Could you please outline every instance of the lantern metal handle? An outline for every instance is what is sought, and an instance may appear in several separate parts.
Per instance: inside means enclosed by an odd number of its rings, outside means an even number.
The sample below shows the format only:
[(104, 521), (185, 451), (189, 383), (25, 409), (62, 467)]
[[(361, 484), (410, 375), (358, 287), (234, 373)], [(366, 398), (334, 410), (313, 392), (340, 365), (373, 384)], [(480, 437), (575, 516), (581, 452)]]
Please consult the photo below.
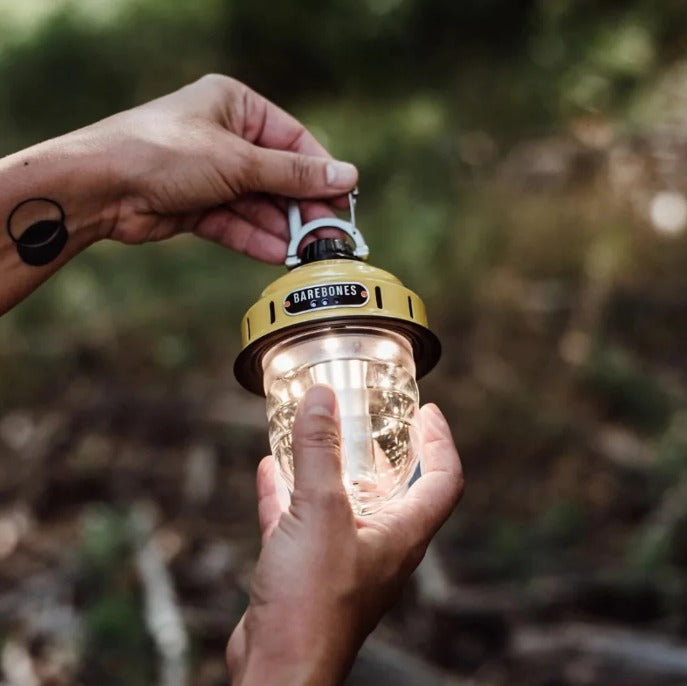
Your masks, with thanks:
[(365, 260), (369, 254), (369, 249), (361, 233), (357, 228), (355, 222), (355, 205), (358, 192), (356, 188), (348, 195), (350, 214), (350, 222), (337, 218), (320, 218), (303, 224), (298, 203), (294, 201), (289, 201), (288, 214), (290, 237), (285, 264), (289, 268), (293, 268), (301, 264), (301, 259), (298, 255), (298, 248), (306, 235), (320, 228), (336, 228), (346, 233), (352, 240), (354, 244), (354, 253), (356, 257)]

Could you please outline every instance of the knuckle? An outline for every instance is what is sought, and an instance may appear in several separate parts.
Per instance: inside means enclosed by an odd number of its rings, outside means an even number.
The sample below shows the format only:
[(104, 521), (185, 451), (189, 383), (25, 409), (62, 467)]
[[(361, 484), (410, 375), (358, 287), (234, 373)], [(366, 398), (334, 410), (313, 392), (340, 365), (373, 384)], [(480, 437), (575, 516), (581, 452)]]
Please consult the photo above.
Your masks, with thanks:
[(309, 432), (303, 437), (303, 441), (306, 445), (321, 446), (325, 446), (329, 448), (340, 448), (340, 440), (336, 431), (332, 428), (321, 428)]
[(301, 447), (339, 449), (341, 440), (338, 428), (333, 418), (322, 416), (310, 416), (296, 421), (293, 430), (293, 438), (295, 443)]
[(196, 83), (199, 89), (204, 91), (203, 100), (211, 109), (225, 128), (234, 131), (241, 131), (245, 117), (245, 105), (250, 89), (239, 81), (223, 74), (215, 73), (208, 73), (200, 78)]
[(340, 436), (334, 426), (316, 426), (309, 427), (296, 434), (295, 439), (298, 445), (302, 448), (310, 448), (325, 449), (329, 451), (340, 449)]
[(293, 179), (302, 187), (308, 187), (314, 180), (314, 176), (312, 172), (312, 167), (308, 159), (303, 155), (295, 155), (291, 163), (292, 167), (291, 171)]
[(253, 190), (258, 190), (263, 186), (262, 177), (262, 168), (255, 150), (252, 145), (238, 141), (235, 147), (236, 165), (237, 172), (236, 176), (237, 192), (244, 193)]
[(227, 88), (227, 87), (235, 84), (235, 80), (225, 75), (218, 73), (207, 73), (198, 79), (198, 82), (213, 88)]
[(321, 489), (317, 489), (310, 492), (310, 502), (319, 509), (327, 512), (331, 514), (339, 514), (345, 512), (348, 506), (348, 503), (345, 492), (341, 490)]

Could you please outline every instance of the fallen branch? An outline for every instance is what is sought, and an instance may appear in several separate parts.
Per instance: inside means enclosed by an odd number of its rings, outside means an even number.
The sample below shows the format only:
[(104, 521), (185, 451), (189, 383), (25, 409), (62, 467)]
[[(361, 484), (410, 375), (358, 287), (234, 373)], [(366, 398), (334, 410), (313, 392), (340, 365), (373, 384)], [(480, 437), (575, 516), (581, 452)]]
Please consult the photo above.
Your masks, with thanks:
[(589, 624), (572, 622), (559, 625), (536, 626), (528, 625), (515, 628), (511, 638), (511, 654), (520, 658), (530, 658), (565, 652), (573, 652), (600, 658), (612, 663), (621, 663), (625, 666), (645, 672), (687, 678), (687, 646), (654, 634)]
[(188, 665), (187, 661), (188, 637), (176, 596), (173, 580), (166, 566), (163, 553), (153, 534), (154, 526), (153, 519), (147, 508), (138, 505), (132, 512), (132, 521), (137, 543), (135, 562), (140, 577), (145, 603), (145, 621), (158, 650), (161, 660), (160, 686), (185, 686), (188, 682)]
[(392, 684), (396, 686), (459, 686), (464, 685), (468, 682), (457, 678), (400, 648), (372, 635), (366, 642), (360, 652), (349, 678), (345, 683), (351, 686), (376, 686), (380, 684)]

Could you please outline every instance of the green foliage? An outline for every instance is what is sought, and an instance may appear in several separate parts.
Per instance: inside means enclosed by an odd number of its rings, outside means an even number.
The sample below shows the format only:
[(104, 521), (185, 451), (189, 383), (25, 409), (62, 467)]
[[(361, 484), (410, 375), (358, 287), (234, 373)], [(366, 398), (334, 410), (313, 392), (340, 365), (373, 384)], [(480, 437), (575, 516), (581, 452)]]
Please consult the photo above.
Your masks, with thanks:
[(672, 418), (670, 424), (659, 440), (657, 448), (657, 471), (667, 483), (672, 483), (681, 474), (687, 472), (687, 413), (683, 410), (675, 413)]
[(661, 385), (656, 378), (642, 369), (640, 364), (620, 348), (598, 346), (587, 362), (587, 381), (596, 399), (603, 404), (610, 418), (627, 423), (644, 432), (655, 433), (665, 427), (670, 417), (674, 399)]
[(566, 561), (565, 552), (584, 537), (589, 529), (583, 504), (562, 499), (530, 521), (517, 521), (505, 519), (495, 520), (490, 527), (486, 538), (484, 554), (484, 571), (498, 578), (511, 579), (525, 579), (535, 573), (559, 573), (565, 569)]
[[(459, 291), (469, 292), (485, 266), (483, 256), (496, 236), (489, 216), (490, 196), (470, 179), (474, 170), (461, 159), (465, 135), (485, 131), (496, 146), (528, 131), (556, 128), (561, 117), (577, 111), (608, 109), (622, 102), (627, 80), (636, 85), (655, 67), (672, 39), (670, 13), (660, 20), (642, 1), (592, 8), (589, 3), (484, 1), (359, 0), (352, 2), (247, 3), (122, 0), (109, 6), (60, 1), (13, 34), (8, 27), (0, 59), (0, 124), (3, 130), (0, 152), (6, 152), (46, 136), (55, 135), (164, 92), (209, 71), (225, 71), (245, 80), (302, 116), (337, 155), (356, 161), (362, 172), (361, 218), (378, 264), (392, 269), (428, 295), (447, 289), (448, 269), (434, 270), (435, 263), (454, 259), (449, 283)], [(233, 273), (241, 261), (195, 245), (192, 252), (181, 242), (173, 247), (144, 249), (98, 248), (70, 267), (70, 275), (56, 279), (50, 293), (42, 291), (9, 320), (22, 332), (112, 313), (143, 319), (192, 287), (203, 310), (219, 318), (219, 300), (232, 302), (232, 317), (255, 293), (256, 278), (238, 295), (243, 278), (233, 280), (231, 298), (227, 298), (222, 263)], [(264, 274), (251, 265), (243, 273)], [(602, 82), (603, 98), (594, 88)]]
[(103, 581), (116, 570), (123, 558), (131, 552), (133, 539), (133, 534), (128, 517), (123, 513), (103, 506), (86, 511), (82, 519), (82, 528), (81, 549), (82, 563), (88, 575), (99, 575)]
[(131, 569), (134, 535), (128, 513), (101, 506), (88, 511), (83, 518), (81, 547), (79, 557), (79, 595), (83, 610), (83, 627), (81, 651), (82, 678), (84, 682), (115, 686), (124, 683), (143, 686), (154, 680), (155, 649), (145, 627), (137, 581)]
[(124, 683), (134, 686), (142, 686), (152, 683), (155, 677), (155, 649), (141, 620), (140, 609), (133, 598), (128, 593), (109, 591), (100, 595), (93, 606), (86, 609), (84, 614), (85, 640), (83, 647), (82, 674), (87, 683), (97, 683), (106, 686), (117, 686)]

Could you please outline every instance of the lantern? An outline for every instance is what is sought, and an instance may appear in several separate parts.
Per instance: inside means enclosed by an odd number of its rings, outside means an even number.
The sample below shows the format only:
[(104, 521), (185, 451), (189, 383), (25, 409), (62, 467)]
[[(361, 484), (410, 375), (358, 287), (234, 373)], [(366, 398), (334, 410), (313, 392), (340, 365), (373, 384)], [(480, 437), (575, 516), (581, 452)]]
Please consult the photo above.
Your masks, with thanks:
[[(440, 358), (440, 342), (428, 328), (424, 304), (417, 294), (406, 288), (394, 275), (365, 263), (369, 250), (355, 222), (355, 195), (350, 194), (350, 221), (334, 218), (317, 219), (303, 225), (297, 203), (289, 203), (290, 241), (285, 265), (291, 270), (269, 285), (243, 318), (241, 328), (243, 346), (234, 367), (237, 380), (248, 390), (266, 397), (270, 444), (282, 482), (290, 492), (293, 487), (293, 460), (291, 434), (298, 402), (312, 384), (328, 384), (337, 395), (341, 424), (343, 481), (354, 511), (362, 515), (377, 511), (384, 502), (405, 492), (418, 464), (420, 443), (418, 378), (430, 371)], [(348, 238), (319, 238), (306, 245), (299, 257), (298, 250), (305, 237), (316, 230), (329, 227), (341, 230)]]

